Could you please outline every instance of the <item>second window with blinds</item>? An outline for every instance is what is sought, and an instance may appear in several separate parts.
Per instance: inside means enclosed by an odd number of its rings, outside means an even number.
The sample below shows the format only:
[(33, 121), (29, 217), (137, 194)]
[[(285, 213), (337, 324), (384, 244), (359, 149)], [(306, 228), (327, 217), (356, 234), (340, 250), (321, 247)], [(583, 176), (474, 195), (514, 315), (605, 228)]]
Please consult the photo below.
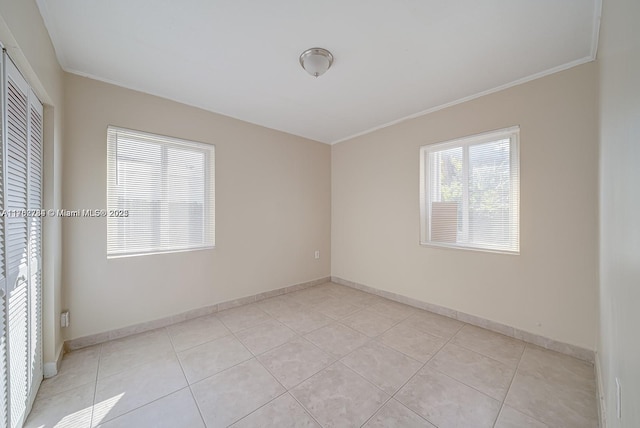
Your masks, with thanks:
[(496, 131), (437, 144), (424, 146), (420, 148), (421, 166), (420, 191), (421, 223), (421, 244), (511, 253), (519, 253), (519, 127), (513, 127)]
[(109, 126), (107, 132), (108, 166), (107, 191), (107, 256), (112, 257), (213, 248), (215, 244), (215, 154), (213, 145), (174, 138)]

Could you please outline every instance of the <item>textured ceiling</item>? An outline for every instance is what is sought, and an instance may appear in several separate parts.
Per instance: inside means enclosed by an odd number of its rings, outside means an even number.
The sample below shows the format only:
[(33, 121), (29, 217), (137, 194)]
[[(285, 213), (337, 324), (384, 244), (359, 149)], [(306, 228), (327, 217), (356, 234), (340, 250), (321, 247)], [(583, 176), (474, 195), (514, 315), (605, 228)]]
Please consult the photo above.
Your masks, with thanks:
[[(37, 0), (61, 65), (67, 71), (149, 93), (264, 126), (327, 143), (333, 143), (450, 104), (594, 59), (601, 6), (600, 0), (371, 0), (337, 1), (281, 0), (261, 1), (239, 0), (118, 0), (98, 1), (76, 0)], [(317, 46), (331, 50), (335, 58), (332, 68), (320, 78), (311, 77), (299, 66), (298, 57), (305, 49)]]

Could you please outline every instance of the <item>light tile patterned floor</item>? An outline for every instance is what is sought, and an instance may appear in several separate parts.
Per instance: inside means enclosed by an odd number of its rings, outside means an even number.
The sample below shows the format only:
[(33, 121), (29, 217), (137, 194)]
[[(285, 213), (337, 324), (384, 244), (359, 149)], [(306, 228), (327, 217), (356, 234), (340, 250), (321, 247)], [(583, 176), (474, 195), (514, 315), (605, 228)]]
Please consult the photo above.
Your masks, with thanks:
[(580, 428), (597, 427), (594, 370), (588, 363), (454, 320), (332, 283), (329, 283), (78, 351), (65, 355), (59, 375), (44, 381), (25, 427), (154, 427), (189, 428), (208, 427), (437, 427), (504, 428), (547, 427)]

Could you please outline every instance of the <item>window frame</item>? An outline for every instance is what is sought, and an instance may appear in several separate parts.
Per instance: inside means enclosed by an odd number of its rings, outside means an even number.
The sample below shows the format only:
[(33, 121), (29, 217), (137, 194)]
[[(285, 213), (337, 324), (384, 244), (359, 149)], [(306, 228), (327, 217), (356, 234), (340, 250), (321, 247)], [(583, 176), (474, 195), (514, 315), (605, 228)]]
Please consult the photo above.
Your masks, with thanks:
[[(154, 249), (110, 251), (109, 246), (109, 235), (110, 231), (109, 220), (107, 220), (107, 259), (139, 256), (205, 250), (215, 248), (215, 148), (215, 144), (194, 141), (142, 131), (108, 125), (107, 132), (107, 216), (110, 210), (120, 210), (120, 208), (110, 206), (110, 193), (117, 186), (119, 170), (118, 164), (119, 154), (117, 139), (112, 149), (111, 132), (127, 134), (131, 138), (146, 144), (154, 144), (160, 148), (159, 178), (162, 198), (159, 202), (163, 205), (160, 209), (164, 211), (168, 209), (169, 200), (167, 196), (168, 188), (168, 150), (174, 148), (203, 154), (204, 158), (203, 172), (204, 176), (203, 189), (204, 193), (203, 202), (203, 242), (210, 236), (211, 243), (207, 242), (201, 245), (178, 246), (160, 245)], [(112, 155), (114, 159), (112, 164)]]
[[(420, 246), (435, 247), (517, 255), (520, 254), (520, 137), (520, 126), (514, 126), (437, 143), (420, 146)], [(490, 245), (485, 246), (470, 242), (445, 243), (431, 240), (431, 223), (432, 217), (431, 208), (431, 164), (428, 157), (432, 153), (455, 148), (460, 148), (468, 154), (470, 146), (498, 141), (506, 138), (510, 139), (509, 149), (510, 163), (510, 197), (513, 201), (511, 205), (515, 208), (511, 213), (511, 227), (516, 230), (512, 232), (516, 239), (516, 249), (512, 250)], [(463, 158), (463, 178), (467, 183), (462, 189), (468, 189), (468, 182), (469, 165), (468, 155)], [(463, 191), (463, 210), (469, 210), (468, 203), (468, 192)]]

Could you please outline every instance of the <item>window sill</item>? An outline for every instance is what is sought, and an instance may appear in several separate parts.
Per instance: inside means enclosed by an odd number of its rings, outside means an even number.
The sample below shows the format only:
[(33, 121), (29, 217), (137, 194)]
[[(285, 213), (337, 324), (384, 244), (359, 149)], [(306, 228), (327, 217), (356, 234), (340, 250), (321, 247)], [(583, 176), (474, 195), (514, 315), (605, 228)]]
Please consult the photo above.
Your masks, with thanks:
[(451, 250), (460, 250), (478, 252), (499, 254), (512, 255), (520, 255), (520, 251), (505, 250), (476, 247), (449, 244), (428, 242), (420, 242), (420, 247), (428, 247), (444, 249)]
[(107, 259), (118, 259), (134, 257), (145, 256), (168, 254), (182, 253), (189, 252), (207, 250), (211, 250), (216, 248), (214, 244), (214, 246), (206, 246), (189, 248), (179, 249), (175, 249), (155, 251), (149, 251), (133, 253), (113, 254), (107, 254)]

